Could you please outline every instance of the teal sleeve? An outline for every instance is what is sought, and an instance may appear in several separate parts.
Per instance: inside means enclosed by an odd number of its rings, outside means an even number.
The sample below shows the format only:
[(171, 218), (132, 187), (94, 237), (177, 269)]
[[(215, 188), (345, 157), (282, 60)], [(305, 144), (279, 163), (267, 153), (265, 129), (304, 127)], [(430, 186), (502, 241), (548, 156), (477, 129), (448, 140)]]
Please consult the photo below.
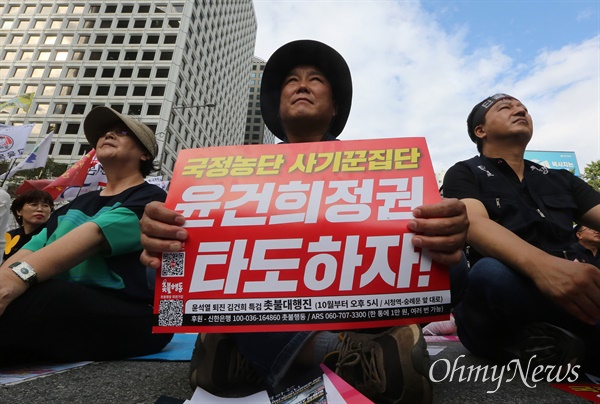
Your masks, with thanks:
[(32, 237), (30, 241), (25, 244), (22, 248), (28, 250), (33, 251), (37, 251), (44, 247), (48, 241), (47, 236), (47, 230), (48, 229), (44, 228), (36, 235)]
[(107, 256), (115, 256), (120, 255), (138, 250), (141, 252), (142, 248), (140, 239), (141, 233), (138, 216), (131, 209), (120, 207), (106, 212), (90, 220), (99, 226), (111, 249)]

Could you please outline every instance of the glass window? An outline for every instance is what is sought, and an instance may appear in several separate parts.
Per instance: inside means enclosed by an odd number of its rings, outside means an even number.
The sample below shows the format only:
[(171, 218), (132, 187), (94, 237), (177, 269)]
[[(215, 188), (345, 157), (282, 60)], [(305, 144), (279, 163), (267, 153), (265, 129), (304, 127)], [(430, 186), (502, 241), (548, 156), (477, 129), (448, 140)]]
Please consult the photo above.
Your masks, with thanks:
[(44, 20), (36, 20), (34, 23), (33, 28), (36, 29), (43, 29), (46, 23), (46, 21)]
[(178, 38), (174, 35), (168, 35), (164, 37), (164, 39), (163, 43), (166, 44), (175, 44), (176, 42), (176, 38)]
[(7, 95), (15, 95), (19, 94), (19, 91), (20, 85), (10, 85), (7, 87), (6, 94)]
[(54, 94), (56, 87), (55, 85), (45, 85), (42, 92), (42, 95), (48, 96), (52, 96)]
[(44, 40), (44, 44), (48, 45), (52, 45), (56, 43), (57, 37), (56, 35), (47, 35)]
[(112, 43), (115, 44), (123, 44), (124, 42), (124, 35), (114, 35), (112, 39)]
[(83, 28), (94, 28), (95, 24), (95, 20), (86, 20), (85, 19)]
[(73, 8), (72, 13), (76, 14), (80, 14), (83, 13), (85, 7), (76, 5)]
[(100, 60), (102, 55), (102, 52), (100, 51), (92, 51), (94, 52), (90, 52), (89, 56), (89, 60)]
[(159, 105), (149, 105), (147, 108), (147, 114), (150, 115), (160, 115), (161, 106)]
[(62, 143), (60, 146), (59, 151), (59, 155), (71, 155), (73, 150), (74, 144), (70, 143)]
[(169, 73), (169, 69), (167, 68), (157, 68), (156, 71), (156, 78), (167, 78)]
[(172, 60), (173, 54), (173, 52), (167, 51), (169, 52), (162, 51), (160, 55), (160, 60)]
[(117, 86), (115, 89), (114, 95), (119, 96), (123, 96), (127, 95), (128, 86)]
[(78, 95), (90, 95), (91, 93), (91, 86), (87, 85), (80, 85), (78, 91)]
[(36, 114), (46, 115), (48, 112), (49, 104), (47, 103), (37, 103), (34, 112)]
[(62, 24), (62, 20), (52, 20), (49, 28), (54, 29), (58, 29), (60, 28)]
[(4, 55), (2, 60), (8, 61), (12, 61), (15, 60), (16, 55), (16, 51), (5, 51)]
[(30, 35), (28, 38), (26, 43), (29, 44), (38, 44), (40, 39), (40, 36), (38, 35)]
[(62, 67), (57, 67), (59, 68), (50, 68), (49, 70), (48, 77), (55, 78), (61, 77), (60, 76), (62, 71)]
[(84, 77), (95, 77), (97, 72), (97, 68), (86, 68), (84, 72)]
[(135, 20), (134, 23), (134, 28), (144, 28), (145, 26), (145, 20)]
[(23, 37), (22, 35), (13, 35), (13, 37), (11, 38), (9, 43), (13, 45), (16, 45), (21, 44)]
[(111, 104), (111, 108), (112, 108), (116, 111), (120, 113), (124, 112), (123, 111), (123, 105), (121, 104)]
[(170, 28), (179, 28), (180, 26), (180, 22), (181, 21), (172, 19), (170, 20), (169, 20), (168, 24)]
[(11, 5), (10, 7), (9, 5), (6, 11), (6, 14), (17, 14), (19, 10), (19, 6), (17, 5)]
[(30, 77), (37, 78), (39, 78), (43, 76), (44, 68), (35, 68), (33, 69), (32, 69)]
[(117, 23), (117, 28), (127, 28), (128, 26), (129, 20), (118, 20)]
[(38, 86), (36, 85), (27, 85), (25, 88), (24, 93), (34, 93), (34, 95), (37, 91)]
[(28, 61), (32, 60), (33, 55), (33, 51), (22, 51), (20, 59), (22, 61)]
[(64, 96), (72, 94), (73, 86), (69, 85), (62, 85), (60, 93), (60, 95)]
[(65, 130), (65, 134), (78, 134), (80, 128), (80, 124), (76, 123), (68, 123), (66, 128)]
[(108, 52), (107, 56), (107, 60), (118, 60), (119, 58), (120, 52), (116, 51), (112, 51), (114, 52)]
[(153, 96), (163, 96), (165, 92), (165, 87), (163, 86), (153, 86), (151, 94)]
[(162, 28), (162, 20), (151, 20), (150, 27), (151, 28)]
[(67, 105), (62, 103), (56, 103), (54, 109), (54, 114), (65, 114)]
[(115, 73), (115, 69), (113, 68), (104, 68), (102, 72), (102, 77), (106, 78), (107, 77), (111, 78), (114, 77)]
[(128, 114), (131, 115), (141, 115), (142, 111), (142, 104), (131, 104), (130, 106), (129, 104)]
[(145, 96), (146, 91), (146, 87), (144, 86), (135, 86), (132, 94), (134, 96)]
[(159, 36), (157, 35), (148, 35), (146, 41), (147, 44), (158, 44), (159, 40)]
[(88, 44), (90, 39), (90, 36), (88, 35), (80, 35), (78, 39), (78, 44)]
[(25, 6), (23, 10), (23, 14), (34, 14), (36, 6), (31, 6), (31, 5), (29, 6)]
[(111, 26), (112, 20), (101, 20), (100, 27), (101, 28), (110, 28)]
[(122, 13), (132, 13), (133, 9), (133, 6), (131, 5), (123, 5), (122, 8)]
[(140, 44), (141, 42), (141, 35), (132, 35), (129, 39), (129, 44)]
[(165, 4), (159, 4), (155, 6), (155, 13), (166, 13), (167, 5)]
[(80, 20), (71, 20), (71, 19), (67, 21), (67, 23), (66, 28), (70, 29), (74, 29), (77, 28), (79, 21)]
[(59, 14), (64, 14), (68, 12), (68, 6), (66, 5), (59, 5), (56, 12)]
[(143, 52), (142, 59), (143, 60), (154, 60), (155, 54), (155, 52)]
[(138, 78), (148, 78), (150, 77), (151, 69), (149, 68), (139, 68), (138, 71)]
[(150, 10), (150, 6), (148, 5), (140, 5), (138, 9), (138, 12), (143, 13), (148, 13)]
[(98, 44), (105, 44), (107, 40), (107, 35), (96, 35), (95, 42), (93, 43)]
[(41, 51), (38, 53), (38, 57), (37, 60), (42, 61), (48, 61), (50, 57), (50, 51)]
[(42, 14), (49, 14), (51, 11), (52, 6), (46, 5), (45, 5), (41, 7), (39, 13)]
[(12, 28), (13, 24), (13, 20), (7, 20), (3, 21), (0, 27), (0, 28), (8, 30)]
[[(79, 70), (79, 68), (68, 68), (67, 71), (66, 77), (69, 78), (73, 78), (77, 77)], [(94, 74), (95, 76), (95, 71)], [(92, 75), (91, 77), (93, 77)]]
[(68, 56), (68, 51), (57, 51), (55, 55), (55, 56), (54, 60), (59, 61), (66, 61)]
[(99, 96), (105, 96), (109, 94), (109, 92), (110, 86), (98, 86), (96, 91), (96, 95)]
[(116, 11), (116, 5), (107, 5), (105, 9), (105, 12), (108, 13), (115, 13)]
[(133, 69), (131, 68), (121, 68), (120, 73), (120, 77), (123, 78), (128, 78), (132, 77), (133, 71)]
[(85, 110), (86, 104), (74, 104), (72, 108), (72, 113), (75, 114), (84, 114), (85, 112)]
[(63, 35), (61, 39), (60, 44), (72, 44), (73, 42), (73, 36), (69, 35)]
[(96, 5), (91, 5), (89, 9), (89, 13), (99, 13), (100, 9), (100, 6)]

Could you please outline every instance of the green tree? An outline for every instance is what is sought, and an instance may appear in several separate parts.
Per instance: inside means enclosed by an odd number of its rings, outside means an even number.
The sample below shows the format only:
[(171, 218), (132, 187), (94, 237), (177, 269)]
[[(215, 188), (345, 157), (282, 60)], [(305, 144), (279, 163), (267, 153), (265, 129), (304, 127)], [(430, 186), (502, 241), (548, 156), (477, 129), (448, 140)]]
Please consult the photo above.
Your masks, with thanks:
[(585, 167), (584, 172), (582, 178), (591, 186), (596, 190), (600, 192), (600, 160), (598, 160), (590, 163)]

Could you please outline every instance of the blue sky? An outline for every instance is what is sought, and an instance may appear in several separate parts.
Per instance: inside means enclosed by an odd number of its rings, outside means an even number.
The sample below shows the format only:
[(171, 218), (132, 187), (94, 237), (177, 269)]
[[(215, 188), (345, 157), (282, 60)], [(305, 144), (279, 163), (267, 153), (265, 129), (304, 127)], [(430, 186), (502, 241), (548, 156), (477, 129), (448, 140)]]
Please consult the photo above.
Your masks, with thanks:
[(600, 159), (600, 1), (403, 1), (351, 0), (254, 0), (258, 26), (255, 55), (266, 60), (274, 50), (288, 41), (304, 38), (319, 40), (336, 48), (346, 59), (352, 72), (354, 92), (352, 111), (342, 137), (346, 139), (387, 137), (426, 136), (436, 171), (443, 171), (456, 162), (477, 154), (467, 135), (465, 121), (472, 106), (487, 96), (497, 92), (504, 92), (514, 95), (527, 105), (534, 119), (534, 137), (528, 148), (534, 150), (575, 151), (581, 171), (589, 162)]

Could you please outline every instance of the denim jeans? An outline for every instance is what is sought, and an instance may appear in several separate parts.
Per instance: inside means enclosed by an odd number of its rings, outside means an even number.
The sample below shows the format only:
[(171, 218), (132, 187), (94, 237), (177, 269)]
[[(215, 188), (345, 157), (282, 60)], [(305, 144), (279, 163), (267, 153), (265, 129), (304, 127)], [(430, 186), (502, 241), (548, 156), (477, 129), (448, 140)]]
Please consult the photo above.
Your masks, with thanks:
[[(263, 333), (246, 333), (230, 334), (231, 338), (235, 341), (239, 352), (249, 360), (253, 367), (265, 380), (269, 387), (277, 388), (286, 375), (297, 356), (306, 342), (313, 336), (315, 332), (267, 332)], [(450, 268), (450, 276), (452, 288), (452, 306), (460, 298), (466, 275), (467, 265), (466, 259), (464, 257), (460, 263)]]
[(466, 291), (464, 297), (454, 310), (460, 340), (467, 349), (478, 356), (494, 359), (502, 358), (502, 348), (505, 343), (528, 323), (537, 322), (546, 322), (570, 331), (582, 339), (586, 348), (586, 362), (584, 366), (592, 365), (596, 368), (600, 362), (600, 323), (589, 325), (580, 321), (557, 305), (539, 291), (531, 280), (497, 260), (492, 258), (482, 258), (470, 269), (466, 278)]

